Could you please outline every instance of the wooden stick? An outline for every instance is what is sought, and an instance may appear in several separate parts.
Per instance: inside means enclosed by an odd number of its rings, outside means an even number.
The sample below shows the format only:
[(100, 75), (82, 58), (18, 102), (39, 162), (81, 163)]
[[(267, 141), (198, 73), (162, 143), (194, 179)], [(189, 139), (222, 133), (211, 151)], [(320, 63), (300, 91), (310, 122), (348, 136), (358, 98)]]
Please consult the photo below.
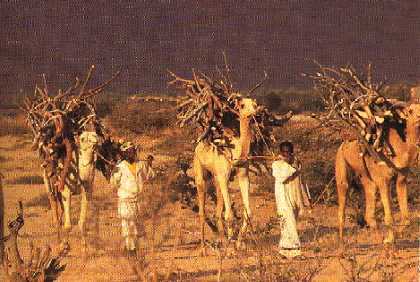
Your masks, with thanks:
[(79, 97), (80, 99), (83, 94), (84, 94), (85, 88), (87, 85), (91, 77), (93, 71), (95, 67), (96, 66), (92, 65), (91, 66), (88, 72), (86, 79), (82, 85), (82, 86), (79, 93)]

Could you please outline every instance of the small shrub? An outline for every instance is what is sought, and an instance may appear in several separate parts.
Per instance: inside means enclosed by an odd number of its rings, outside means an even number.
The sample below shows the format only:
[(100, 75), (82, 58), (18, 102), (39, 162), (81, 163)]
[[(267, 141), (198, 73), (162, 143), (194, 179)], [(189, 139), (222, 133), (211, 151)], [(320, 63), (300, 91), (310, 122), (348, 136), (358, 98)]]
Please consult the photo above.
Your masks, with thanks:
[(43, 178), (39, 176), (21, 176), (10, 180), (9, 184), (25, 184), (29, 185), (38, 184), (43, 184)]
[(405, 83), (393, 83), (395, 84), (388, 85), (383, 88), (383, 93), (386, 97), (400, 100), (404, 101), (408, 101), (410, 96), (410, 90), (411, 86), (409, 84)]
[(261, 175), (263, 176), (256, 176), (254, 181), (252, 181), (256, 183), (256, 187), (257, 192), (274, 193), (274, 178), (266, 175)]
[(26, 125), (23, 115), (19, 115), (14, 112), (8, 112), (10, 113), (0, 115), (0, 136), (11, 135), (16, 136), (20, 136), (25, 134), (29, 132), (29, 128)]
[(146, 102), (142, 104), (134, 102), (132, 104), (122, 103), (114, 107), (111, 114), (111, 122), (113, 127), (122, 129), (123, 130), (127, 130), (139, 134), (157, 134), (163, 129), (175, 126), (175, 110), (168, 105), (157, 102)]
[(25, 204), (26, 207), (48, 207), (50, 206), (48, 197), (47, 193), (43, 193), (33, 198), (27, 202)]
[(270, 110), (278, 112), (286, 112), (291, 110), (295, 113), (308, 112), (317, 112), (322, 111), (324, 107), (321, 101), (317, 95), (311, 90), (299, 90), (292, 88), (284, 90), (273, 90), (269, 92), (262, 94), (258, 97), (261, 103), (268, 107)]

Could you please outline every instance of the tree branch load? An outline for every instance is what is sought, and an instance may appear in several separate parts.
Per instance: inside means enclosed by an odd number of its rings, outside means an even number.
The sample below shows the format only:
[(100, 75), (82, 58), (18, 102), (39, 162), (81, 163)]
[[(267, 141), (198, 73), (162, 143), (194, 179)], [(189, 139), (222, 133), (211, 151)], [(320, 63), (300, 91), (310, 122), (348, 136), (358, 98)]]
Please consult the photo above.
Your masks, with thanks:
[(383, 82), (377, 84), (372, 81), (372, 66), (369, 64), (365, 75), (359, 75), (353, 67), (349, 66), (338, 68), (326, 67), (318, 64), (320, 71), (309, 75), (303, 74), (313, 80), (314, 87), (321, 98), (327, 111), (321, 119), (325, 124), (334, 119), (340, 120), (355, 130), (364, 149), (379, 161), (393, 156), (393, 150), (386, 141), (386, 136), (390, 128), (403, 127), (405, 123), (405, 116), (402, 110), (404, 104), (398, 101), (386, 98), (382, 93)]
[(101, 93), (119, 74), (119, 71), (109, 80), (95, 87), (91, 88), (87, 87), (93, 74), (94, 66), (92, 65), (88, 72), (85, 80), (81, 81), (76, 77), (75, 84), (64, 91), (60, 89), (56, 95), (51, 95), (47, 85), (45, 74), (43, 77), (43, 87), (36, 86), (33, 95), (26, 97), (21, 108), (26, 114), (26, 121), (33, 134), (33, 149), (38, 151), (40, 156), (43, 161), (42, 166), (47, 172), (56, 191), (61, 191), (64, 189), (65, 179), (69, 172), (70, 165), (79, 135), (86, 130), (95, 131), (99, 137), (104, 138), (108, 135), (96, 113), (92, 98)]
[[(177, 113), (178, 126), (183, 127), (188, 126), (196, 130), (198, 136), (196, 143), (203, 141), (211, 143), (220, 149), (224, 147), (230, 147), (232, 137), (239, 137), (239, 114), (238, 107), (242, 98), (246, 98), (259, 87), (260, 87), (267, 77), (266, 73), (263, 80), (250, 90), (248, 95), (244, 96), (234, 89), (233, 84), (230, 79), (230, 70), (226, 63), (224, 70), (217, 69), (218, 73), (214, 78), (200, 71), (192, 70), (192, 76), (188, 79), (181, 77), (170, 71), (169, 72), (173, 79), (168, 84), (182, 90), (185, 95), (178, 100)], [(252, 117), (250, 126), (252, 134), (251, 151), (250, 155), (262, 155), (266, 150), (270, 150), (272, 143), (275, 139), (272, 130), (272, 126), (280, 126), (289, 120), (292, 114), (290, 112), (284, 115), (280, 115), (269, 112), (266, 107), (259, 104), (256, 115)]]

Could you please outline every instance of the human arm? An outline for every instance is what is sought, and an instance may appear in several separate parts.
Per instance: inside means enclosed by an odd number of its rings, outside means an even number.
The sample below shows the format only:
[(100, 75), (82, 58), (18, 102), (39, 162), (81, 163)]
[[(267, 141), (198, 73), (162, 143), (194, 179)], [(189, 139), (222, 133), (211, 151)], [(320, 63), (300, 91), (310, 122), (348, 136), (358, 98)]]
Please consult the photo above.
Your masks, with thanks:
[(153, 169), (152, 168), (152, 163), (153, 159), (148, 157), (147, 161), (141, 161), (137, 163), (137, 180), (138, 182), (139, 192), (143, 192), (144, 184), (149, 181), (155, 177), (155, 173)]
[(283, 181), (283, 184), (287, 184), (294, 180), (294, 179), (300, 175), (300, 170), (295, 170), (295, 172), (294, 172)]
[(151, 180), (156, 176), (156, 174), (152, 167), (153, 157), (151, 156), (149, 156), (146, 161), (142, 161), (138, 163), (139, 168), (138, 170), (138, 174), (144, 182)]
[(301, 162), (297, 159), (295, 158), (293, 163), (292, 165), (288, 164), (290, 166), (295, 170), (289, 177), (285, 179), (283, 183), (286, 184), (290, 183), (292, 181), (301, 174), (302, 168)]

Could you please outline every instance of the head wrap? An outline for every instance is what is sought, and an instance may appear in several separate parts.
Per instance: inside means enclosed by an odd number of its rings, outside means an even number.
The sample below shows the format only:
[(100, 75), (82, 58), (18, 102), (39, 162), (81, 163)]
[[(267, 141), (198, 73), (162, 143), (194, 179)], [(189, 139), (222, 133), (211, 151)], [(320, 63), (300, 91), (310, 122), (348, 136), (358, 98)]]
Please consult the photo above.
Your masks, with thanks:
[(124, 152), (132, 148), (135, 148), (135, 146), (132, 142), (126, 141), (128, 142), (125, 142), (121, 145), (120, 150)]

